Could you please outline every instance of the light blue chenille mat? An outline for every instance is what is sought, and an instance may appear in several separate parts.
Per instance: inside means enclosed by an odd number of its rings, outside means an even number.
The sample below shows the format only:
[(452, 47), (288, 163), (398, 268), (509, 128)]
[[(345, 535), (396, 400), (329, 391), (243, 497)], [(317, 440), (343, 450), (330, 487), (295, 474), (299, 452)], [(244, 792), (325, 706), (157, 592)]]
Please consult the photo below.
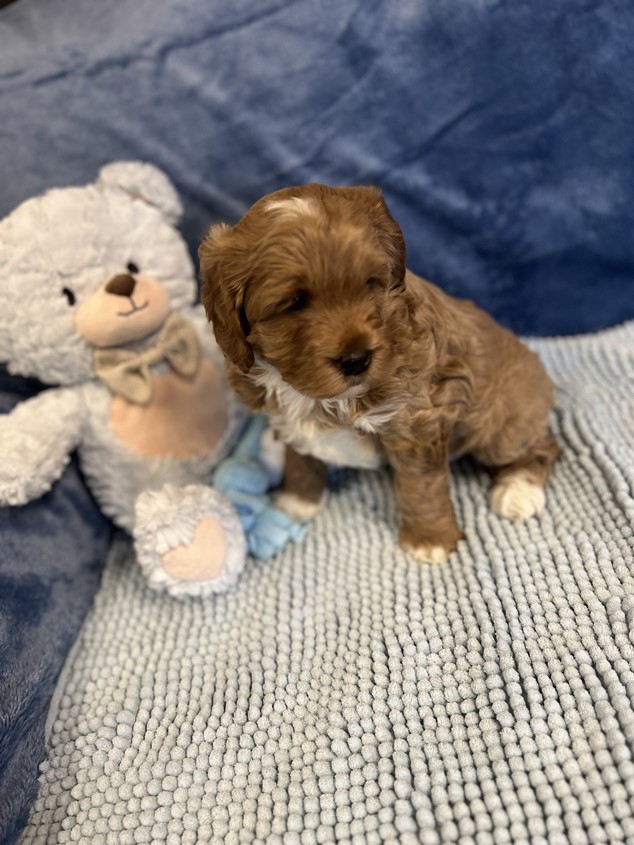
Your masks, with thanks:
[(178, 601), (148, 591), (123, 541), (114, 546), (99, 595), (61, 679), (50, 718), (49, 749), (41, 790), (22, 843), (167, 843), (300, 843), (385, 843), (458, 845), (634, 843), (634, 323), (598, 336), (535, 342), (559, 389), (553, 429), (564, 449), (549, 488), (546, 512), (521, 527), (498, 519), (486, 505), (487, 478), (468, 463), (453, 470), (455, 504), (468, 539), (447, 566), (424, 566), (407, 559), (395, 545), (396, 510), (387, 475), (357, 474), (338, 491), (302, 541), (265, 565), (250, 561), (235, 591), (219, 598)]

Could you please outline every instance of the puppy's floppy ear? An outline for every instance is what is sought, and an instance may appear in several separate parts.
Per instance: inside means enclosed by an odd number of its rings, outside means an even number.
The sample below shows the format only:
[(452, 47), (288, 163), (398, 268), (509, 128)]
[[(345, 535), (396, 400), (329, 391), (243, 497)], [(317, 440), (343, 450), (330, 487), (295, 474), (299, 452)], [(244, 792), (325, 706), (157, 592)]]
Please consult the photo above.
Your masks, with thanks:
[(400, 227), (391, 214), (380, 189), (373, 186), (356, 186), (339, 189), (348, 200), (363, 210), (375, 232), (378, 241), (382, 248), (390, 258), (392, 262), (394, 282), (395, 286), (401, 286), (404, 280), (406, 271), (406, 250), (404, 238)]
[(236, 240), (239, 236), (235, 235), (233, 229), (225, 224), (220, 224), (212, 227), (199, 249), (199, 254), (201, 269), (201, 299), (208, 318), (212, 324), (217, 342), (225, 355), (238, 369), (246, 374), (254, 363), (254, 353), (247, 340), (249, 328), (244, 311), (244, 295), (248, 283), (247, 270), (247, 263)]

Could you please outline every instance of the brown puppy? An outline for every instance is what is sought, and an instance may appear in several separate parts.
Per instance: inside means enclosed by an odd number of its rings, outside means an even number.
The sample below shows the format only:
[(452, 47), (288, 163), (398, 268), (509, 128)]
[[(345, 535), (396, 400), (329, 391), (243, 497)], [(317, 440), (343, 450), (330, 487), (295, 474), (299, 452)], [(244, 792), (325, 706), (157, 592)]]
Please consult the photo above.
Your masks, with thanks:
[(443, 562), (461, 537), (450, 499), (449, 457), (469, 453), (493, 471), (492, 507), (505, 517), (525, 520), (544, 506), (544, 488), (559, 449), (546, 430), (554, 392), (540, 361), (518, 339), (470, 302), (457, 300), (407, 271), (404, 238), (378, 190), (370, 187), (338, 188), (309, 185), (279, 191), (258, 201), (235, 227), (214, 226), (201, 246), (202, 300), (227, 361), (228, 375), (239, 396), (251, 408), (268, 413), (273, 427), (287, 444), (286, 476), (280, 503), (293, 517), (313, 514), (321, 504), (325, 481), (325, 462), (368, 468), (387, 462), (393, 469), (395, 492), (402, 515), (401, 545), (422, 561)]

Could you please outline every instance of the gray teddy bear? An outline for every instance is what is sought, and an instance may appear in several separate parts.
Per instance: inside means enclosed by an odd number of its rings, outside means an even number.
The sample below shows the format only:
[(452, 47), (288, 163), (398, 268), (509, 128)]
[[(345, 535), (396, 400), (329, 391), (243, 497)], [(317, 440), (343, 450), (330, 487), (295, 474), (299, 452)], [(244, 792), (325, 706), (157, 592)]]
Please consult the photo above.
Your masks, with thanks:
[(103, 168), (94, 184), (53, 190), (25, 202), (0, 223), (0, 358), (12, 373), (35, 377), (52, 386), (0, 418), (0, 505), (20, 505), (44, 494), (57, 481), (75, 448), (87, 480), (104, 513), (133, 535), (139, 561), (151, 586), (175, 594), (205, 594), (230, 589), (245, 563), (244, 532), (232, 504), (209, 485), (213, 469), (228, 453), (239, 435), (245, 415), (224, 380), (221, 354), (201, 308), (195, 306), (196, 286), (193, 264), (176, 224), (182, 212), (178, 196), (168, 178), (154, 166), (137, 162), (116, 162)]

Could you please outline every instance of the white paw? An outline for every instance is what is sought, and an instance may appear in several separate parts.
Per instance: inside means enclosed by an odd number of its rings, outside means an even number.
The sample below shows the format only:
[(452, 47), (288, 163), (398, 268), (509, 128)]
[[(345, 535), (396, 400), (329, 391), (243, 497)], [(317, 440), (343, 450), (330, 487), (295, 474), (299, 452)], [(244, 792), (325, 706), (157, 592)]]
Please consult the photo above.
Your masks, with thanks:
[(325, 505), (326, 497), (325, 491), (317, 502), (307, 500), (293, 493), (286, 491), (281, 491), (275, 498), (275, 503), (277, 507), (288, 515), (292, 519), (296, 521), (301, 521), (313, 518), (322, 511)]
[(449, 554), (447, 550), (444, 546), (436, 545), (425, 544), (416, 546), (407, 545), (403, 547), (406, 552), (420, 562), (426, 563), (439, 564), (447, 562)]
[(494, 485), (490, 495), (491, 504), (494, 510), (501, 516), (516, 521), (523, 521), (541, 512), (545, 504), (545, 494), (544, 487), (520, 474), (508, 476)]

